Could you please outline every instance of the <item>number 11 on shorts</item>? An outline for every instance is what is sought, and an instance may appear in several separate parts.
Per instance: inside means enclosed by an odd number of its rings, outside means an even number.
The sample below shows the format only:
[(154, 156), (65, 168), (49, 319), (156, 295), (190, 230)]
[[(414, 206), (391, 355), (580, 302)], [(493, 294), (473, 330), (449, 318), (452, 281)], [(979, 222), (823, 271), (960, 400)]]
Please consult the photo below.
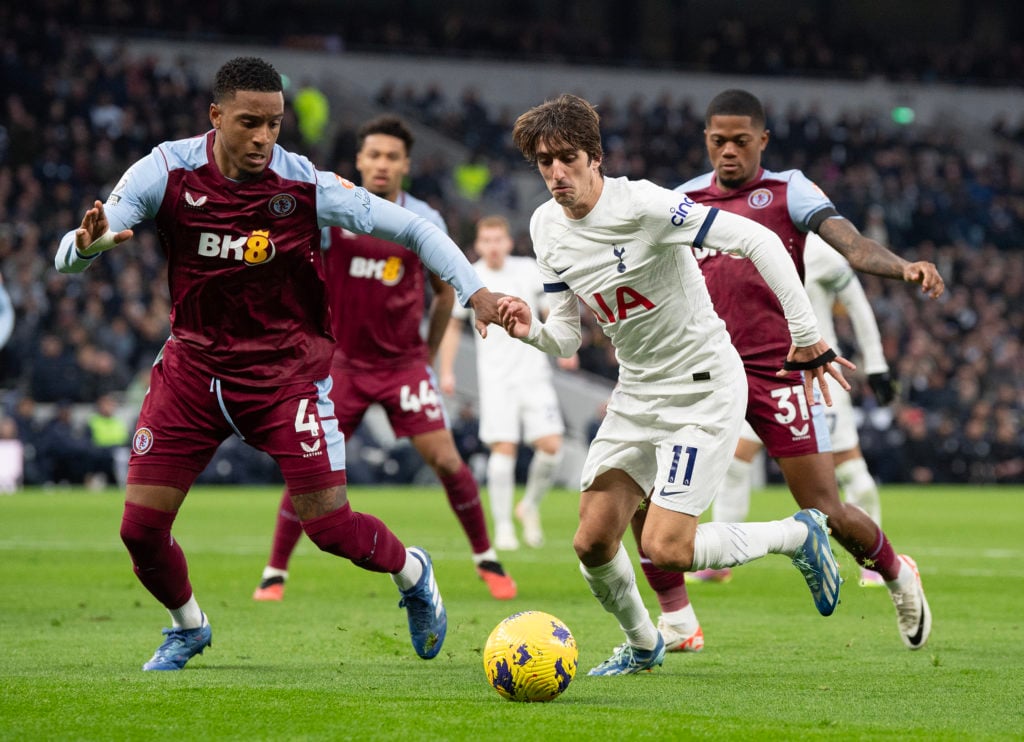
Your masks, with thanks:
[(673, 448), (673, 455), (667, 482), (673, 484), (677, 483), (677, 476), (679, 473), (679, 465), (685, 454), (685, 460), (681, 483), (684, 487), (690, 485), (697, 453), (697, 448), (690, 446), (675, 445)]

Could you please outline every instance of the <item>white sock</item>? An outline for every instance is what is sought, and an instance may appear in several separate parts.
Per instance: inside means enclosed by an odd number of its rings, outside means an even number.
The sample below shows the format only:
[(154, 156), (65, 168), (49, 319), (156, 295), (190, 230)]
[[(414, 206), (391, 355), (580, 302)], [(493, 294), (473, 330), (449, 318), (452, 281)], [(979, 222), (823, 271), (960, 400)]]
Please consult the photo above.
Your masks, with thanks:
[(581, 563), (580, 569), (592, 592), (605, 610), (614, 615), (625, 634), (630, 645), (643, 650), (651, 650), (657, 645), (658, 633), (641, 598), (636, 582), (635, 570), (624, 547), (621, 543), (617, 552), (610, 563), (590, 569)]
[(746, 521), (749, 513), (751, 490), (751, 473), (752, 463), (734, 457), (728, 467), (724, 484), (713, 502), (712, 509), (712, 517), (714, 521), (731, 523)]
[(793, 555), (807, 538), (807, 526), (793, 518), (782, 520), (767, 522), (729, 523), (709, 522), (698, 525), (695, 539), (692, 572), (704, 569), (719, 569), (743, 564), (762, 557), (769, 553)]
[(172, 626), (176, 628), (193, 629), (202, 627), (208, 623), (205, 615), (200, 609), (193, 594), (186, 603), (178, 608), (169, 611), (172, 622)]
[(418, 582), (423, 573), (424, 566), (420, 559), (412, 555), (407, 548), (406, 553), (406, 560), (404, 565), (399, 572), (392, 574), (392, 578), (396, 585), (402, 590), (409, 590)]
[(897, 577), (895, 580), (885, 582), (887, 588), (892, 592), (904, 591), (912, 587), (915, 581), (913, 570), (909, 566), (903, 559), (898, 559), (900, 567)]
[(879, 492), (875, 481), (869, 471), (866, 462), (863, 458), (854, 458), (846, 461), (836, 467), (837, 480), (846, 501), (864, 510), (877, 525), (881, 526), (881, 508)]
[(513, 531), (512, 510), (515, 482), (515, 458), (505, 454), (491, 453), (487, 464), (487, 480), (492, 516), (496, 533), (502, 529)]
[(486, 561), (499, 562), (496, 552), (492, 547), (487, 550), (477, 554), (473, 554), (472, 558), (475, 565), (478, 565), (482, 562)]
[(682, 608), (675, 611), (667, 612), (661, 614), (661, 619), (666, 623), (672, 626), (684, 634), (691, 634), (697, 631), (700, 626), (691, 602)]
[(562, 459), (561, 448), (558, 452), (551, 454), (539, 450), (535, 451), (529, 467), (523, 501), (534, 507), (538, 506), (552, 485)]
[(261, 579), (264, 580), (274, 577), (280, 577), (287, 581), (289, 571), (276, 568), (270, 566), (266, 566), (263, 570)]

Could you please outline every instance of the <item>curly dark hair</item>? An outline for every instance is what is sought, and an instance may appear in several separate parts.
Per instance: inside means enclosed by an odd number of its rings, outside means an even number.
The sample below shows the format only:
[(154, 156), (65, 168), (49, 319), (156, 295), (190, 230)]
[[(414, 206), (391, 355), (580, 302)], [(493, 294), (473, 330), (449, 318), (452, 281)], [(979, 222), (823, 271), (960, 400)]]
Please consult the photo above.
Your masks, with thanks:
[(397, 116), (388, 114), (384, 114), (367, 121), (358, 128), (356, 139), (356, 151), (362, 150), (366, 137), (375, 134), (381, 134), (396, 137), (405, 143), (406, 155), (410, 155), (415, 139), (413, 134), (404, 120)]
[(216, 74), (213, 89), (214, 102), (219, 103), (234, 96), (237, 91), (283, 92), (283, 85), (281, 75), (271, 64), (258, 57), (236, 57), (223, 64)]
[(731, 116), (748, 116), (753, 124), (763, 128), (766, 123), (766, 117), (764, 109), (759, 99), (749, 92), (739, 89), (728, 89), (716, 95), (709, 104), (706, 112), (705, 125), (710, 125), (711, 118), (716, 115)]
[[(537, 159), (537, 148), (543, 141), (548, 147), (564, 145), (573, 150), (583, 150), (591, 159), (604, 160), (598, 112), (587, 100), (571, 94), (564, 94), (553, 100), (549, 100), (529, 110), (518, 117), (513, 128), (513, 141), (529, 162), (535, 163)], [(604, 172), (602, 163), (599, 169), (600, 174)]]

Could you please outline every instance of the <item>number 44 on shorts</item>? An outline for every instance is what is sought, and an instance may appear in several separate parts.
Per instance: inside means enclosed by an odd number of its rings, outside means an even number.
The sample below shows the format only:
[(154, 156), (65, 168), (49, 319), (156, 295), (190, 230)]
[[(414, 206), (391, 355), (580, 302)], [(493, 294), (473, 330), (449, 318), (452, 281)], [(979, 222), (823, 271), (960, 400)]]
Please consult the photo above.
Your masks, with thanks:
[(424, 379), (420, 381), (418, 394), (413, 392), (409, 385), (403, 385), (400, 390), (400, 405), (403, 410), (416, 413), (420, 412), (423, 408), (438, 407), (438, 399), (435, 391), (428, 381)]

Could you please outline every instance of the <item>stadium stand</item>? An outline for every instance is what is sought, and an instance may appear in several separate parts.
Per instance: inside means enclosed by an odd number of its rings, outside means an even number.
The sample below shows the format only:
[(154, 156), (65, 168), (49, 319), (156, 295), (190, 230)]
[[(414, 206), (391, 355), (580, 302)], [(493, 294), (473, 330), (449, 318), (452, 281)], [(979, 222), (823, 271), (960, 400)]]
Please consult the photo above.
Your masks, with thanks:
[[(147, 382), (147, 370), (168, 332), (164, 260), (151, 227), (139, 230), (131, 249), (113, 251), (82, 277), (59, 276), (51, 267), (59, 235), (76, 226), (85, 202), (108, 191), (125, 167), (158, 142), (195, 134), (207, 127), (208, 79), (200, 57), (144, 51), (147, 33), (155, 51), (169, 33), (278, 45), (299, 52), (314, 50), (331, 65), (354, 64), (341, 50), (444, 54), (692, 70), (707, 85), (727, 86), (708, 72), (756, 74), (775, 87), (797, 74), (812, 74), (820, 85), (872, 85), (875, 78), (926, 85), (941, 83), (978, 101), (1005, 98), (986, 87), (1008, 86), (1020, 100), (1021, 11), (1007, 8), (998, 30), (981, 5), (959, 36), (940, 12), (949, 40), (911, 38), (901, 45), (868, 44), (863, 18), (838, 36), (816, 16), (800, 17), (785, 34), (752, 34), (756, 18), (724, 17), (700, 44), (677, 43), (639, 44), (650, 29), (616, 16), (611, 3), (594, 3), (594, 25), (524, 23), (520, 5), (484, 15), (468, 13), (399, 26), (373, 7), (352, 18), (319, 17), (327, 3), (296, 3), (292, 16), (269, 23), (260, 7), (210, 3), (172, 12), (160, 3), (82, 5), (58, 1), (0, 8), (0, 24), (6, 29), (0, 61), (0, 267), (17, 316), (13, 334), (0, 353), (0, 438), (23, 444), (23, 482), (80, 481), (97, 471), (54, 472), (52, 462), (89, 444), (82, 427), (98, 397), (114, 391), (129, 426)], [(1019, 372), (1024, 356), (1024, 119), (994, 105), (956, 120), (897, 121), (890, 105), (822, 110), (806, 99), (773, 96), (769, 125), (774, 139), (764, 163), (773, 170), (799, 166), (826, 190), (843, 213), (905, 256), (935, 260), (950, 286), (941, 304), (923, 302), (906, 286), (864, 277), (886, 341), (886, 353), (901, 382), (900, 400), (891, 408), (879, 408), (861, 385), (862, 444), (872, 469), (883, 481), (1024, 482), (1024, 382)], [(539, 194), (523, 185), (526, 166), (510, 151), (509, 133), (517, 102), (464, 84), (394, 83), (381, 75), (366, 95), (348, 83), (329, 90), (332, 111), (394, 110), (418, 121), (432, 149), (419, 159), (411, 190), (441, 209), (455, 238), (467, 246), (475, 218), (492, 209), (508, 214), (518, 226), (517, 252), (531, 253), (524, 226)], [(703, 99), (691, 94), (617, 95), (595, 96), (603, 116), (607, 171), (673, 186), (706, 168), (701, 140)], [(208, 481), (268, 481), (276, 475), (257, 458), (229, 448), (212, 467)], [(598, 329), (585, 325), (581, 360), (593, 384), (616, 377), (615, 360)], [(323, 164), (351, 176), (352, 116), (336, 115)], [(452, 171), (479, 156), (490, 174), (480, 202), (459, 197)], [(295, 119), (285, 123), (282, 145), (304, 152)], [(622, 30), (622, 48), (606, 48), (602, 23)], [(131, 45), (110, 42), (111, 27), (138, 30)], [(538, 19), (581, 11), (534, 3)], [(596, 405), (590, 398), (575, 417), (580, 435)], [(368, 479), (390, 469), (378, 455)], [(852, 331), (840, 324), (844, 347), (854, 348)], [(602, 70), (587, 69), (588, 87), (602, 78)], [(225, 47), (220, 43), (206, 53), (222, 62)]]

